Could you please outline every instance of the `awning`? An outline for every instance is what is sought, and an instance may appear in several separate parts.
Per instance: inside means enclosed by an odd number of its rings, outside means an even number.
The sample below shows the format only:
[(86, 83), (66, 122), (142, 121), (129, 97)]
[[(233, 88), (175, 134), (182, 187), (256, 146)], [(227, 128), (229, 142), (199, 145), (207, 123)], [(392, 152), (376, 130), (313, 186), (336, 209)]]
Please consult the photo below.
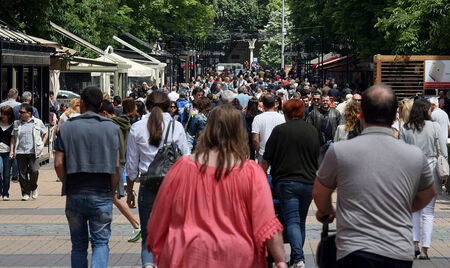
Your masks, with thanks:
[(337, 55), (333, 56), (327, 59), (326, 60), (324, 56), (324, 60), (323, 62), (319, 62), (312, 65), (313, 70), (314, 69), (317, 69), (318, 67), (323, 65), (329, 62), (331, 62), (337, 59), (339, 59), (339, 57), (340, 56)]
[[(142, 64), (138, 63), (134, 61), (121, 56), (113, 52), (113, 48), (109, 46), (105, 52), (109, 55), (107, 56), (115, 60), (115, 62), (118, 62), (130, 65), (130, 67), (128, 70), (128, 77), (151, 77), (155, 76), (155, 70)], [(97, 60), (106, 61), (106, 62), (110, 62), (112, 61), (104, 56), (100, 56), (102, 57), (97, 58)]]

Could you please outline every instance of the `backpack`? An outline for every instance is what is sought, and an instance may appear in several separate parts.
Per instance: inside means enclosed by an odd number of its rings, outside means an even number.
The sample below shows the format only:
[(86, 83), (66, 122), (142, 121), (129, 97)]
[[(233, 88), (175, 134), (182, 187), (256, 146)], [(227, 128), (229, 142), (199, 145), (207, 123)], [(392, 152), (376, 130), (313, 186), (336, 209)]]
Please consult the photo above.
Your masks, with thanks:
[[(141, 179), (143, 182), (146, 189), (154, 193), (157, 193), (162, 182), (169, 170), (172, 166), (182, 155), (180, 150), (173, 141), (173, 137), (175, 125), (175, 120), (172, 119), (169, 123), (166, 133), (163, 145), (158, 151), (153, 160), (150, 164), (146, 173), (141, 175)], [(168, 137), (171, 126), (172, 126), (172, 144), (167, 144)]]
[(185, 106), (190, 102), (185, 98), (181, 99), (182, 98), (178, 99), (176, 103), (177, 105), (178, 110), (180, 117), (181, 122), (183, 122), (183, 115)]

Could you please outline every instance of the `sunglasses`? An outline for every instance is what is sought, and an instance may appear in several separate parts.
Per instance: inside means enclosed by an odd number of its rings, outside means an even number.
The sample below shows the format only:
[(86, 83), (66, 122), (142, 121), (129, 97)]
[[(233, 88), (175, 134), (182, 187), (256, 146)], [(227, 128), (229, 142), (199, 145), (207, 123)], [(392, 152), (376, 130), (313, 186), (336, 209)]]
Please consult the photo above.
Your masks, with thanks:
[(19, 110), (19, 113), (22, 114), (26, 113), (28, 112)]
[(320, 100), (320, 98), (314, 98), (311, 100), (316, 101)]
[(354, 99), (354, 101), (359, 102), (363, 101), (360, 99)]
[(170, 106), (170, 108), (178, 108), (175, 106)]

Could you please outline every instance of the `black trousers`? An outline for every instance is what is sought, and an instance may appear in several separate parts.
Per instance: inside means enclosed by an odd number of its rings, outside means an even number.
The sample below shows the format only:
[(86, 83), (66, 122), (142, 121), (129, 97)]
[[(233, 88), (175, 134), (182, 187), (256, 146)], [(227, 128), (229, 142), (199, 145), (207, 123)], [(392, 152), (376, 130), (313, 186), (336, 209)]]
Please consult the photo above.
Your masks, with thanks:
[(338, 268), (360, 267), (369, 268), (411, 268), (414, 262), (410, 261), (407, 261), (394, 259), (375, 254), (362, 251), (356, 251), (337, 261), (337, 265), (338, 263)]
[(30, 195), (32, 191), (36, 190), (38, 185), (37, 184), (39, 172), (39, 158), (36, 158), (35, 154), (17, 154), (16, 157), (18, 166), (19, 174), (19, 180), (21, 188), (22, 194), (23, 195), (25, 194)]

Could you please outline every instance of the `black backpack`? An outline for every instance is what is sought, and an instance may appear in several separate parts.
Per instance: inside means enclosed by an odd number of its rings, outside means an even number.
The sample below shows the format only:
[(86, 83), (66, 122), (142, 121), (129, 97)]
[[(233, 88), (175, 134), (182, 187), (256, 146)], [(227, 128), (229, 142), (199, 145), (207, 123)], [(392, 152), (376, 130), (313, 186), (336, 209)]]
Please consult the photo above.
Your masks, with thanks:
[[(154, 159), (150, 164), (147, 172), (141, 176), (141, 181), (143, 181), (146, 189), (156, 194), (164, 178), (172, 166), (182, 155), (181, 151), (178, 148), (173, 141), (173, 137), (175, 125), (175, 120), (172, 119), (169, 123), (166, 133), (163, 145), (158, 151)], [(172, 143), (167, 145), (168, 136), (172, 126)]]

